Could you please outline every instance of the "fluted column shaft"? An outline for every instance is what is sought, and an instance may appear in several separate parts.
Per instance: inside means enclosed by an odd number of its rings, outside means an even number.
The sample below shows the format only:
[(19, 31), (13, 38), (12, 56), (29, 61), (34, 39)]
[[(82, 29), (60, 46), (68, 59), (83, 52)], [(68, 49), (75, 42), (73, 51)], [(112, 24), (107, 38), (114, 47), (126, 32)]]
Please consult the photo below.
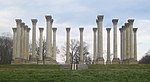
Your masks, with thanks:
[(110, 34), (111, 28), (106, 28), (107, 32), (107, 59), (106, 63), (109, 64), (111, 64), (110, 55)]
[(70, 64), (70, 58), (69, 60), (70, 52), (70, 28), (66, 28), (67, 35), (66, 38), (67, 36), (66, 41), (66, 64)]
[(96, 38), (97, 28), (93, 28), (93, 36), (94, 34), (93, 38), (94, 36), (93, 47), (93, 59), (94, 65), (96, 63), (97, 53), (97, 46), (96, 41), (97, 43)]
[(16, 19), (17, 29), (17, 36), (16, 40), (17, 38), (16, 43), (17, 43), (16, 46), (17, 47), (16, 54), (16, 58), (20, 58), (20, 45), (21, 33), (21, 24), (22, 20), (20, 19)]
[(47, 34), (46, 39), (46, 57), (48, 58), (52, 57), (52, 26), (53, 20), (51, 16), (45, 16), (47, 23), (47, 31), (46, 36)]
[(123, 36), (122, 40), (123, 38), (123, 46), (122, 44), (123, 52), (122, 53), (123, 55), (122, 60), (123, 58), (123, 63), (125, 63), (126, 59), (127, 52), (126, 49), (127, 51), (126, 45), (127, 41), (126, 34), (126, 27), (124, 26), (122, 26), (123, 32), (122, 36), (123, 34), (122, 38)]
[(39, 28), (40, 34), (40, 35), (39, 48), (40, 48), (39, 51), (39, 60), (43, 60), (43, 32), (44, 28)]
[(84, 63), (83, 54), (83, 32), (84, 28), (79, 28), (80, 32), (80, 64), (83, 64)]
[(32, 23), (32, 57), (35, 58), (36, 58), (36, 27), (37, 19), (31, 19)]
[(117, 58), (117, 27), (118, 19), (114, 19), (112, 20), (114, 29), (113, 36), (114, 36), (113, 41), (113, 47), (114, 51), (113, 49), (114, 57), (115, 58)]
[(53, 28), (53, 55), (52, 56), (55, 61), (56, 59), (56, 50), (57, 52), (56, 45), (56, 34), (57, 28)]
[(133, 60), (134, 56), (134, 44), (133, 41), (134, 43), (133, 38), (134, 40), (133, 35), (133, 27), (134, 19), (130, 19), (128, 20), (130, 32), (130, 58), (132, 58)]
[(26, 51), (27, 55), (26, 53), (26, 59), (29, 60), (29, 33), (31, 29), (29, 28), (27, 28), (27, 40), (26, 38), (27, 42), (26, 40), (27, 44), (26, 42), (27, 47), (25, 48), (27, 48)]
[(24, 31), (25, 23), (21, 23), (21, 33), (20, 46), (21, 46), (20, 50), (21, 54), (20, 54), (22, 59), (24, 59)]
[(137, 62), (137, 33), (136, 35), (137, 31), (138, 28), (133, 28), (134, 36), (134, 58)]
[(27, 45), (28, 47), (27, 40), (27, 31), (28, 27), (29, 26), (25, 25), (24, 30), (24, 59), (27, 59), (27, 52), (28, 54), (27, 49)]
[(103, 17), (105, 16), (101, 15), (98, 15), (97, 18), (96, 23), (97, 21), (98, 33), (98, 44), (97, 48), (98, 46), (97, 50), (98, 48), (97, 55), (98, 59), (97, 57), (98, 64), (104, 64), (103, 53), (103, 27), (102, 29), (103, 23)]
[(16, 35), (17, 37), (17, 28), (12, 28), (13, 32), (13, 53), (12, 57), (13, 55), (13, 60), (14, 60), (16, 56), (16, 52), (17, 48), (16, 49), (17, 42), (16, 44), (17, 39)]
[(130, 56), (130, 33), (129, 24), (127, 23), (125, 23), (126, 33), (126, 53), (127, 51), (126, 56), (127, 64), (128, 62), (129, 57), (130, 58), (129, 54)]
[(119, 28), (120, 32), (120, 50), (121, 62), (123, 59), (123, 28)]

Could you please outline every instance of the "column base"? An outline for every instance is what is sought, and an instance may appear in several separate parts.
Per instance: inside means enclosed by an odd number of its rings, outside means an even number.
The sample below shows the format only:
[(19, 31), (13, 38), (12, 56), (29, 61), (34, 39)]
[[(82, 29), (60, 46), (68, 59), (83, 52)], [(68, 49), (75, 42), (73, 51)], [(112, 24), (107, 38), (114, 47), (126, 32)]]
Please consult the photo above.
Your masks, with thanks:
[(133, 59), (135, 58), (130, 58), (129, 60), (129, 64), (138, 64), (137, 60)]
[(126, 60), (122, 60), (122, 64), (127, 64), (127, 61)]
[(25, 64), (26, 60), (25, 62), (25, 59), (21, 58), (16, 58), (10, 63), (13, 64)]
[(37, 58), (32, 58), (29, 60), (29, 64), (37, 64)]
[(82, 60), (78, 63), (80, 64), (84, 64), (84, 61)]
[(58, 64), (57, 61), (50, 57), (46, 57), (44, 63), (45, 64)]
[(113, 58), (112, 63), (113, 64), (120, 64), (120, 62), (119, 58)]
[(108, 60), (107, 59), (106, 64), (111, 64), (111, 62), (112, 61)]
[(104, 58), (103, 57), (99, 57), (98, 59), (97, 57), (96, 64), (104, 64)]
[(66, 61), (65, 64), (70, 64), (70, 61)]
[(38, 60), (37, 64), (43, 64), (43, 60)]

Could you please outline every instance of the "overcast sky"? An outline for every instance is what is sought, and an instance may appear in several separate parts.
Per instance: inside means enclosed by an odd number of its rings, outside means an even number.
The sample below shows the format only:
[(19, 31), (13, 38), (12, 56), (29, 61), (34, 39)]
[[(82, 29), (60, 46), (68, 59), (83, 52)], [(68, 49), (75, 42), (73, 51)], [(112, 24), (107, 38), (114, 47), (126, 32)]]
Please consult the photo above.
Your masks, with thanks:
[[(105, 28), (111, 27), (112, 29), (112, 22), (111, 22), (113, 18), (119, 18), (118, 27), (119, 28), (130, 18), (134, 18), (135, 20), (134, 24), (134, 28), (138, 28), (137, 36), (138, 40), (138, 59), (140, 59), (150, 48), (150, 27), (150, 8), (150, 1), (148, 0), (0, 0), (0, 34), (4, 32), (11, 32), (12, 34), (12, 27), (16, 27), (16, 24), (15, 19), (19, 18), (23, 20), (29, 27), (33, 27), (31, 25), (31, 19), (34, 18), (38, 19), (37, 28), (37, 41), (39, 34), (38, 27), (44, 27), (45, 29), (46, 24), (45, 15), (52, 15), (52, 16), (54, 20), (53, 26), (58, 28), (57, 33), (57, 47), (58, 45), (60, 49), (62, 47), (61, 46), (65, 44), (66, 37), (65, 36), (65, 28), (67, 27), (71, 27), (71, 39), (78, 39), (79, 41), (79, 27), (84, 27), (84, 41), (88, 43), (91, 54), (93, 53), (93, 47), (92, 49), (93, 43), (93, 33), (92, 28), (97, 26), (95, 21), (98, 14), (99, 15), (104, 15), (104, 21), (103, 25), (104, 35), (104, 50), (106, 50), (106, 32)], [(120, 42), (119, 35), (119, 29), (118, 32), (118, 55), (120, 55), (119, 40)], [(112, 38), (113, 28), (111, 31), (111, 46), (113, 46), (112, 42)], [(44, 31), (44, 35), (45, 37), (45, 33)], [(112, 53), (112, 48), (111, 51)]]

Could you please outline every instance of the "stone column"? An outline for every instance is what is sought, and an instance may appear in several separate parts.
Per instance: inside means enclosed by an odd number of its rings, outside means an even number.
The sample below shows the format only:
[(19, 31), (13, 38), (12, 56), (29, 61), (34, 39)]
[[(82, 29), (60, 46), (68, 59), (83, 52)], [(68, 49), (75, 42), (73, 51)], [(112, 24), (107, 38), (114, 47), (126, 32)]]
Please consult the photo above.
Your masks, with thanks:
[(126, 61), (125, 61), (127, 65), (129, 63), (129, 59), (130, 49), (130, 38), (129, 25), (128, 23), (125, 23), (126, 33)]
[(121, 63), (123, 63), (123, 28), (119, 28), (120, 32), (120, 53), (121, 59)]
[(53, 30), (53, 55), (52, 56), (55, 61), (56, 61), (56, 50), (57, 52), (56, 45), (56, 34), (57, 28), (52, 28)]
[(66, 28), (67, 35), (66, 42), (66, 64), (70, 64), (70, 28)]
[(53, 21), (52, 16), (45, 16), (47, 22), (47, 26), (46, 39), (46, 50), (47, 48), (46, 53), (46, 60), (51, 60), (52, 58), (51, 59), (52, 55), (52, 25)]
[(16, 44), (17, 38), (16, 40), (17, 36), (16, 38), (17, 34), (17, 28), (12, 28), (13, 32), (13, 56), (12, 54), (13, 58), (12, 56), (13, 60), (13, 62), (16, 57), (16, 53), (17, 47), (16, 48), (17, 42)]
[(134, 36), (134, 60), (137, 61), (137, 34), (136, 36), (137, 30), (139, 28), (133, 28)]
[(126, 27), (124, 26), (122, 26), (123, 33), (122, 34), (122, 43), (123, 41), (122, 48), (123, 48), (122, 51), (123, 49), (122, 53), (123, 57), (122, 58), (122, 63), (125, 64), (126, 64), (126, 54), (127, 56), (126, 48), (127, 50), (126, 45), (127, 41), (126, 34)]
[(24, 58), (24, 31), (25, 23), (21, 23), (21, 33), (20, 46), (21, 46), (20, 50), (21, 54), (20, 55), (23, 60)]
[(98, 15), (97, 18), (96, 23), (97, 21), (98, 34), (98, 46), (97, 50), (98, 48), (97, 55), (98, 53), (97, 58), (97, 64), (104, 64), (103, 51), (103, 17), (105, 16), (101, 15)]
[(134, 43), (133, 39), (134, 41), (133, 34), (133, 27), (134, 19), (130, 19), (128, 20), (130, 32), (130, 55), (129, 64), (135, 64), (136, 62), (134, 59)]
[(33, 61), (33, 63), (36, 63), (37, 60), (36, 55), (37, 57), (36, 52), (36, 27), (37, 19), (31, 19), (32, 23), (32, 56), (31, 61)]
[(96, 38), (97, 28), (93, 28), (93, 36), (94, 34), (93, 38), (94, 36), (93, 47), (93, 63), (96, 64), (97, 52), (97, 47), (96, 49), (97, 46), (96, 41), (97, 43)]
[(111, 64), (110, 55), (110, 34), (111, 28), (106, 28), (107, 32), (107, 59), (106, 64)]
[(26, 53), (26, 59), (29, 60), (29, 33), (31, 29), (29, 28), (27, 28), (27, 36), (26, 34), (27, 38), (26, 40), (28, 41), (26, 41), (27, 43), (26, 42), (27, 48), (26, 46), (27, 50), (26, 48), (27, 52), (26, 51), (27, 55)]
[[(20, 47), (21, 49), (20, 45), (21, 33), (21, 24), (22, 20), (20, 19), (16, 19), (17, 29), (17, 36), (16, 40), (17, 38), (16, 43), (17, 43), (16, 46), (17, 47), (16, 54), (16, 59), (15, 57), (16, 60), (20, 58)], [(18, 62), (16, 61), (16, 63), (20, 63)]]
[(24, 59), (27, 60), (27, 56), (26, 58), (28, 52), (27, 51), (27, 44), (28, 46), (27, 41), (27, 31), (28, 27), (29, 26), (25, 25), (24, 30)]
[(113, 51), (114, 57), (112, 63), (115, 64), (119, 64), (119, 58), (116, 56), (118, 55), (117, 52), (117, 27), (118, 19), (113, 19), (112, 21), (114, 29), (113, 36), (114, 36), (113, 39)]
[(44, 28), (39, 28), (40, 35), (39, 48), (40, 48), (39, 51), (39, 60), (42, 61), (43, 59), (43, 32)]
[(84, 28), (79, 28), (80, 32), (80, 64), (84, 64), (83, 53), (83, 32)]

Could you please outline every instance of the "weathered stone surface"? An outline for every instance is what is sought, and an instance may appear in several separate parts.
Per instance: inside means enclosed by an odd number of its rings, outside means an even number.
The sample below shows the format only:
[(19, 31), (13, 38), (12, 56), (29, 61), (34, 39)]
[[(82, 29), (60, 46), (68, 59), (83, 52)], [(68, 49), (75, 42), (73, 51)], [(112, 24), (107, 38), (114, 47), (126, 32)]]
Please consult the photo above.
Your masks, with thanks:
[(97, 64), (104, 64), (103, 53), (103, 20), (104, 16), (102, 15), (98, 15), (97, 17), (96, 24), (97, 22), (98, 34), (98, 41), (97, 44), (98, 42), (97, 46), (98, 44), (97, 48), (98, 46), (97, 50), (98, 48), (97, 55)]
[(111, 28), (106, 28), (107, 32), (107, 59), (106, 64), (111, 64), (110, 55), (110, 34)]
[(46, 64), (58, 64), (57, 61), (50, 57), (46, 57), (45, 61), (43, 62)]
[(83, 32), (84, 28), (79, 28), (80, 32), (80, 64), (84, 64), (83, 55)]
[(120, 64), (120, 62), (119, 58), (113, 58), (112, 63), (113, 64)]
[(69, 64), (70, 64), (70, 56), (69, 58), (70, 54), (70, 28), (66, 28), (67, 35), (66, 36), (66, 62), (64, 63)]
[(96, 61), (96, 64), (104, 64), (104, 58), (102, 57), (98, 57)]
[(93, 28), (93, 36), (94, 34), (93, 38), (94, 36), (93, 43), (93, 64), (96, 64), (97, 54), (97, 42), (96, 44), (97, 40), (96, 42), (97, 37), (96, 39), (97, 32), (97, 28)]
[[(113, 32), (113, 35), (114, 37), (113, 37), (113, 54), (114, 54), (114, 58), (113, 58), (112, 64), (119, 64), (119, 61), (116, 60), (120, 58), (118, 58), (118, 53), (117, 53), (117, 23), (118, 23), (118, 19), (113, 19), (112, 22), (113, 23), (113, 28), (115, 29), (113, 30), (114, 32)], [(118, 62), (118, 63), (116, 63), (116, 62)], [(115, 63), (114, 63), (115, 62)]]

